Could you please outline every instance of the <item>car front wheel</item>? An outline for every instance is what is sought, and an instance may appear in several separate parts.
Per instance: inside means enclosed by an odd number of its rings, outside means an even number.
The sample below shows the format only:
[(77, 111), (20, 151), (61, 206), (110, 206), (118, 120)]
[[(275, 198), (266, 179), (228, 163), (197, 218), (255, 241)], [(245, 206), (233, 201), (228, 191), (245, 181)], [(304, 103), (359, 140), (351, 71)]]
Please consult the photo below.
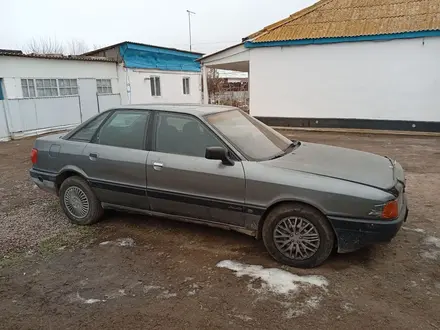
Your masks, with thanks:
[(300, 268), (312, 268), (320, 265), (328, 258), (332, 251), (334, 244), (334, 233), (326, 217), (317, 210), (308, 206), (300, 204), (286, 204), (272, 210), (268, 215), (263, 225), (262, 234), (263, 240), (266, 247), (271, 256), (276, 260), (287, 265)]
[(79, 225), (90, 225), (97, 222), (101, 218), (103, 211), (101, 204), (85, 180), (77, 176), (73, 176), (67, 178), (61, 185), (59, 193), (61, 207), (72, 223)]

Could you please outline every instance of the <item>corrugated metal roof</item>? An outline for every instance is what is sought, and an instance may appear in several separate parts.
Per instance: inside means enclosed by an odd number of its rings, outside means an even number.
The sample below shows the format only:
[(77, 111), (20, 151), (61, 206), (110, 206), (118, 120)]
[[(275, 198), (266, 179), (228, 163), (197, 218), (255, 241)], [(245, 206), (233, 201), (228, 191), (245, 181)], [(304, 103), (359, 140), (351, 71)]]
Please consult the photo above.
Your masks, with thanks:
[(84, 56), (80, 55), (81, 56), (73, 55), (67, 55), (67, 56), (60, 54), (34, 54), (36, 53), (28, 54), (19, 53), (15, 52), (6, 50), (7, 51), (0, 51), (0, 56), (8, 56), (19, 57), (34, 58), (47, 59), (64, 60), (87, 61), (111, 62), (116, 62), (116, 61), (103, 57)]
[(123, 44), (128, 44), (126, 43), (133, 44), (143, 46), (153, 47), (162, 49), (171, 50), (198, 55), (205, 55), (202, 53), (185, 50), (160, 46), (153, 45), (149, 44), (145, 44), (136, 42), (126, 41), (124, 41), (119, 43), (111, 45), (98, 49), (84, 53), (83, 56), (87, 56), (95, 54), (115, 47), (119, 46)]
[(440, 30), (440, 0), (321, 0), (315, 4), (296, 13), (285, 19), (268, 26), (246, 38), (255, 43), (294, 40), (367, 36), (372, 35), (395, 34), (409, 32), (429, 31)]

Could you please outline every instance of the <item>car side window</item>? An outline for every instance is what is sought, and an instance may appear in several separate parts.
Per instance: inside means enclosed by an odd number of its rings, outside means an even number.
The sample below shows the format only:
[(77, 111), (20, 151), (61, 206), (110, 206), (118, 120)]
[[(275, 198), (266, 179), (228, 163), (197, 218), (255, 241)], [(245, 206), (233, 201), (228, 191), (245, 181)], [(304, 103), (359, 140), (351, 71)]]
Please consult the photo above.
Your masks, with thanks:
[(198, 120), (191, 116), (172, 113), (159, 113), (157, 116), (155, 142), (156, 151), (165, 153), (176, 154), (199, 157), (205, 157), (206, 148), (214, 146), (225, 147), (216, 136), (204, 125)]
[(108, 121), (103, 125), (98, 133), (94, 142), (98, 144), (119, 147), (134, 149), (144, 149), (146, 138), (146, 130), (150, 113), (147, 111), (126, 110), (122, 111), (115, 111)]
[(96, 131), (104, 120), (108, 117), (109, 113), (103, 113), (103, 114), (99, 116), (86, 125), (73, 135), (69, 138), (69, 140), (78, 141), (90, 142)]

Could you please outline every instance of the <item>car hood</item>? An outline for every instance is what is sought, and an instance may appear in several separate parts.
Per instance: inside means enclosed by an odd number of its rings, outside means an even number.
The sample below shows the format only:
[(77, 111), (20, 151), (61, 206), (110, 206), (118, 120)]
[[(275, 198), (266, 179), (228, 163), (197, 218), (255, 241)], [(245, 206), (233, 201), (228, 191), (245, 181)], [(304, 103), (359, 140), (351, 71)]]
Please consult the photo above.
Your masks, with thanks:
[(385, 190), (391, 189), (394, 185), (393, 164), (389, 158), (365, 152), (349, 149), (318, 144), (310, 143), (303, 143), (290, 153), (278, 158), (266, 162), (269, 166), (294, 170), (319, 175), (335, 178), (358, 183), (379, 188)]

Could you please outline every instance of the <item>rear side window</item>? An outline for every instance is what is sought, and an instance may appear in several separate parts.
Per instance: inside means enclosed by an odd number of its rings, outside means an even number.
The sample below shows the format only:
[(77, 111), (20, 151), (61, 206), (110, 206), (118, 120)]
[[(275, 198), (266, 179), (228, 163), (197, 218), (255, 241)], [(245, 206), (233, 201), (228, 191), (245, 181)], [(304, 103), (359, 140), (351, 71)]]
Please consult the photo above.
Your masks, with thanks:
[(102, 127), (96, 137), (96, 143), (103, 145), (135, 149), (144, 149), (146, 138), (146, 128), (149, 120), (150, 112), (146, 111), (125, 110), (123, 111), (116, 111)]
[(71, 136), (69, 140), (78, 141), (90, 142), (96, 131), (104, 120), (108, 117), (109, 113), (104, 113), (93, 120), (81, 129), (78, 132)]

